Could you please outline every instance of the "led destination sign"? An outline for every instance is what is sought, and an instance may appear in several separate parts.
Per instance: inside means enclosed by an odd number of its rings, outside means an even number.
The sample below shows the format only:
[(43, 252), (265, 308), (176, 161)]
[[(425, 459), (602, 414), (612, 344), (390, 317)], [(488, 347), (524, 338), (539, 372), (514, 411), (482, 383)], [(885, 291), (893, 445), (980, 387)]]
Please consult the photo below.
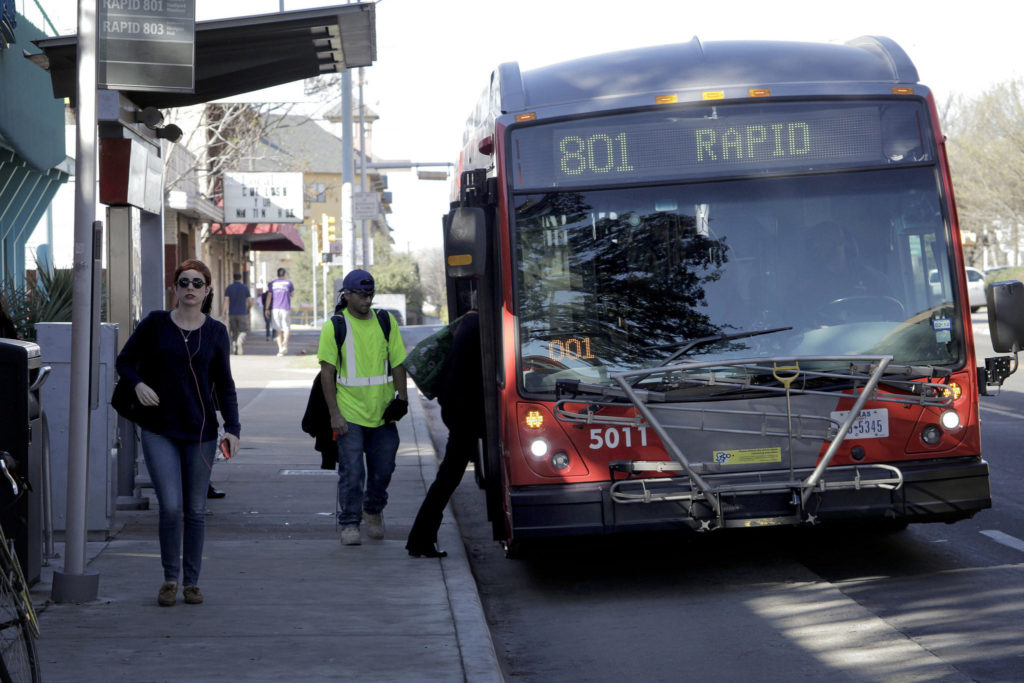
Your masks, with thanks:
[(512, 132), (513, 176), (517, 187), (541, 188), (601, 183), (619, 183), (651, 180), (822, 169), (846, 166), (876, 166), (919, 161), (930, 156), (921, 150), (927, 138), (918, 128), (918, 103), (908, 102), (876, 104), (823, 102), (797, 105), (732, 105), (612, 116), (518, 129)]

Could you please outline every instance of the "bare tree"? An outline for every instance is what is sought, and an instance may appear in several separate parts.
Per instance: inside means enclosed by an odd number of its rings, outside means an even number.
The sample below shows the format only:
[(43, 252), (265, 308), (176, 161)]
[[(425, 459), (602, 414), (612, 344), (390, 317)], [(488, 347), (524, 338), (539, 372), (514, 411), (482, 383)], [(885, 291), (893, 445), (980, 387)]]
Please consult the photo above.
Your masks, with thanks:
[(1012, 265), (1021, 265), (1020, 233), (1024, 223), (1024, 79), (999, 84), (972, 101), (961, 98), (953, 101), (945, 113), (950, 162), (956, 188), (958, 211), (963, 229), (979, 234), (981, 244), (1008, 254)]
[(282, 124), (294, 105), (287, 103), (209, 103), (193, 107), (165, 111), (165, 120), (175, 123), (185, 131), (183, 139), (171, 150), (166, 167), (165, 190), (186, 189), (189, 185), (200, 194), (214, 201), (221, 198), (221, 180), (225, 172), (244, 169), (245, 162), (256, 152), (267, 154), (269, 148), (259, 143)]

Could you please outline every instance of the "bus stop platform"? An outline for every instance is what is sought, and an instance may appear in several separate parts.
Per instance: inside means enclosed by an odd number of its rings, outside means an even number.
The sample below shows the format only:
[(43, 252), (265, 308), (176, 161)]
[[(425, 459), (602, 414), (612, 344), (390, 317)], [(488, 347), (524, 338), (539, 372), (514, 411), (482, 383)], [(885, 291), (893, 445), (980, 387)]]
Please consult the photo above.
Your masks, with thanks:
[(150, 507), (116, 512), (116, 530), (111, 539), (87, 543), (88, 568), (99, 573), (99, 599), (84, 604), (54, 604), (49, 601), (53, 570), (63, 568), (64, 549), (60, 542), (31, 593), (39, 612), (42, 635), (37, 643), (44, 682), (55, 683), (170, 681), (502, 681), (502, 676), (456, 522), (448, 509), (438, 542), (450, 554), (444, 559), (410, 558), (403, 547), (414, 516), (436, 471), (437, 457), (428, 431), (425, 408), (411, 383), (409, 414), (398, 423), (401, 442), (385, 512), (386, 538), (374, 541), (364, 536), (360, 546), (342, 546), (335, 518), (337, 471), (322, 469), (312, 438), (301, 432), (300, 423), (315, 373), (317, 330), (295, 331), (288, 356), (277, 357), (274, 343), (252, 333), (244, 356), (232, 356), (232, 368), (238, 391), (242, 426), (241, 453), (214, 465), (213, 482), (227, 497), (209, 500), (202, 572), (199, 583), (205, 604), (185, 604), (180, 597), (173, 607), (159, 607), (156, 596), (163, 578), (159, 555), (156, 495), (151, 487), (141, 489)]

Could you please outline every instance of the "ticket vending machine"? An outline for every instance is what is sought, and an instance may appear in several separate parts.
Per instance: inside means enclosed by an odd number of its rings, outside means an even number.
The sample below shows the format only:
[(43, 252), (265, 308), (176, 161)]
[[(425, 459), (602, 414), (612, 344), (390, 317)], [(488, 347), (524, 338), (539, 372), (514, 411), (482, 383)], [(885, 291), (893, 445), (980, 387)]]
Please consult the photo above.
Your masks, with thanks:
[(43, 455), (42, 414), (40, 390), (51, 368), (42, 364), (40, 348), (37, 344), (20, 340), (0, 339), (0, 390), (3, 394), (4, 410), (0, 410), (0, 449), (9, 452), (16, 462), (16, 473), (29, 481), (29, 489), (16, 499), (6, 482), (0, 482), (0, 522), (9, 541), (13, 542), (26, 579), (31, 586), (40, 579), (42, 559), (42, 467)]

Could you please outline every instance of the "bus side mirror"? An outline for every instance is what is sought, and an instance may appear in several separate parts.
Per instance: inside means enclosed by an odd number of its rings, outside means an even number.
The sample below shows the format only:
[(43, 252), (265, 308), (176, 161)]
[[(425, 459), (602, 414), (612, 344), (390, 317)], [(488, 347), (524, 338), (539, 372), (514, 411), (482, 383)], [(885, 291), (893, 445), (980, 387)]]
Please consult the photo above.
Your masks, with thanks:
[(484, 209), (477, 207), (459, 207), (452, 210), (447, 216), (445, 234), (445, 259), (446, 273), (449, 277), (457, 279), (461, 278), (482, 277), (485, 271), (487, 250), (486, 217)]
[(1016, 353), (1024, 348), (1024, 284), (1018, 281), (1003, 281), (992, 283), (986, 290), (986, 300), (990, 332), (993, 348), (997, 353), (1011, 352)]

